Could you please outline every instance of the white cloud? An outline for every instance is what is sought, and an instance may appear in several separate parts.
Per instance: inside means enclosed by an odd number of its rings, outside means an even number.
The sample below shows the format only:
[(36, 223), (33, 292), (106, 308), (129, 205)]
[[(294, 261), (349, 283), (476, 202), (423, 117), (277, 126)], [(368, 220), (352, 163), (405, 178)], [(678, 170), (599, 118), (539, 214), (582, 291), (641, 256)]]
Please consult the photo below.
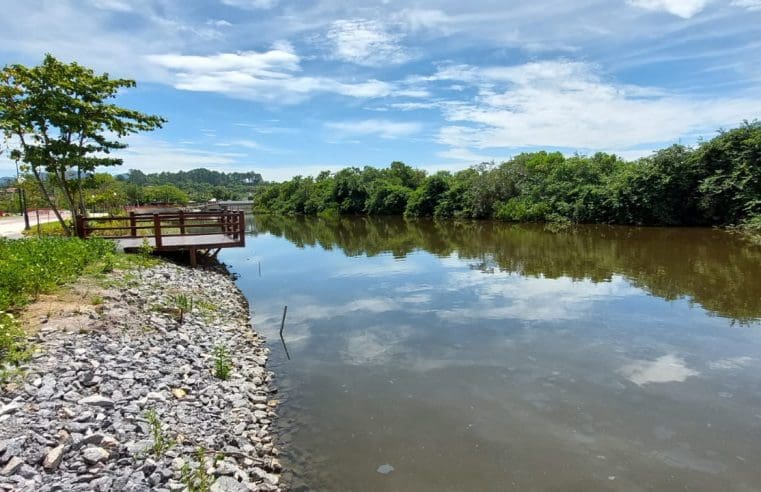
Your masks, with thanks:
[(270, 51), (260, 52), (253, 51), (233, 53), (223, 53), (207, 56), (172, 54), (149, 55), (147, 59), (156, 65), (170, 71), (174, 79), (174, 87), (181, 90), (222, 93), (230, 96), (253, 100), (286, 103), (296, 103), (317, 92), (330, 92), (357, 98), (371, 98), (389, 95), (393, 89), (391, 84), (373, 79), (357, 83), (347, 83), (328, 78), (303, 76), (297, 75), (301, 71), (300, 57), (293, 52), (293, 47), (287, 43), (277, 43)]
[(259, 9), (264, 10), (271, 9), (279, 3), (279, 0), (220, 0), (223, 4), (234, 7), (244, 9)]
[(361, 65), (374, 66), (385, 64), (399, 64), (408, 61), (411, 57), (399, 43), (400, 35), (390, 33), (381, 22), (374, 20), (338, 20), (333, 23), (331, 28), (326, 35), (331, 44), (333, 58)]
[(647, 360), (638, 360), (621, 368), (619, 372), (636, 385), (641, 386), (652, 383), (683, 382), (689, 377), (699, 375), (699, 372), (693, 370), (686, 366), (684, 359), (678, 357), (674, 354), (667, 354), (653, 361)]
[(351, 135), (377, 135), (383, 138), (393, 139), (414, 134), (420, 132), (422, 128), (422, 124), (415, 122), (397, 122), (381, 119), (367, 119), (369, 120), (338, 122), (329, 122), (325, 125), (328, 129)]
[(128, 2), (123, 0), (91, 0), (92, 5), (96, 8), (104, 10), (109, 10), (119, 12), (131, 12), (134, 10), (132, 5)]
[(410, 30), (415, 31), (426, 29), (442, 28), (449, 24), (455, 22), (452, 18), (442, 10), (434, 9), (426, 9), (414, 8), (412, 9), (405, 9), (396, 14), (394, 17), (396, 21)]
[(458, 80), (470, 83), (478, 88), (478, 94), (473, 100), (442, 105), (445, 117), (451, 124), (443, 127), (439, 133), (439, 141), (455, 148), (500, 148), (538, 146), (566, 147), (572, 149), (629, 149), (636, 146), (673, 141), (683, 136), (701, 133), (710, 134), (720, 127), (733, 126), (745, 119), (751, 119), (761, 112), (761, 99), (750, 97), (718, 98), (689, 98), (650, 88), (619, 84), (605, 79), (599, 75), (594, 65), (562, 60), (535, 62), (514, 66), (478, 69), (466, 66), (450, 67), (441, 70), (432, 78)]
[(469, 323), (476, 319), (514, 319), (538, 321), (553, 321), (579, 319), (594, 306), (595, 302), (608, 302), (612, 299), (641, 294), (640, 290), (633, 287), (623, 277), (615, 276), (608, 282), (580, 281), (565, 277), (554, 278), (534, 277), (525, 277), (509, 272), (496, 272), (486, 275), (479, 271), (457, 271), (450, 273), (447, 284), (460, 289), (470, 285), (478, 294), (478, 303), (465, 307), (455, 307), (437, 312), (437, 316), (448, 321), (458, 323)]
[(166, 171), (178, 171), (203, 167), (209, 169), (222, 170), (230, 170), (238, 165), (242, 154), (227, 152), (214, 152), (171, 143), (143, 135), (134, 135), (124, 140), (130, 145), (125, 149), (115, 152), (114, 156), (123, 159), (123, 165), (117, 168), (110, 168), (117, 173), (125, 172), (129, 169), (137, 169), (147, 173)]
[(485, 162), (496, 161), (500, 161), (500, 159), (496, 157), (482, 154), (475, 153), (465, 148), (454, 147), (437, 153), (437, 156), (442, 158), (462, 162), (469, 165)]
[(761, 0), (733, 0), (732, 5), (748, 9), (753, 11), (757, 10), (761, 10)]
[[(658, 11), (664, 11), (669, 13), (686, 19), (692, 17), (703, 10), (709, 2), (709, 0), (627, 0), (627, 3), (636, 7)], [(739, 0), (743, 2), (748, 0)]]

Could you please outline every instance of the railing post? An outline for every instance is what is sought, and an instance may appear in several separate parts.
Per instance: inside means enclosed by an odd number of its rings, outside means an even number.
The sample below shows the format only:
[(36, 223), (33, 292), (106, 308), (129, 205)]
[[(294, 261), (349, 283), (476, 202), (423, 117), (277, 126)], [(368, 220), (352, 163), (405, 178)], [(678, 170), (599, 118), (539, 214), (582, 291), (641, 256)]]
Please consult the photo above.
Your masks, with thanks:
[(81, 215), (77, 215), (75, 219), (76, 223), (76, 232), (78, 237), (82, 239), (86, 239), (86, 234), (84, 222), (84, 217)]
[(161, 229), (161, 220), (159, 214), (154, 213), (153, 216), (154, 227), (155, 243), (155, 248), (159, 250), (162, 246)]
[(136, 237), (137, 235), (137, 228), (136, 230), (137, 223), (135, 213), (134, 211), (130, 211), (129, 222), (130, 220), (130, 227), (131, 231), (130, 233), (132, 237)]
[(180, 233), (185, 236), (185, 222), (184, 211), (180, 209), (179, 214), (179, 219)]
[(242, 211), (238, 211), (236, 215), (237, 215), (237, 230), (234, 239), (240, 239), (244, 236), (245, 228), (245, 213)]

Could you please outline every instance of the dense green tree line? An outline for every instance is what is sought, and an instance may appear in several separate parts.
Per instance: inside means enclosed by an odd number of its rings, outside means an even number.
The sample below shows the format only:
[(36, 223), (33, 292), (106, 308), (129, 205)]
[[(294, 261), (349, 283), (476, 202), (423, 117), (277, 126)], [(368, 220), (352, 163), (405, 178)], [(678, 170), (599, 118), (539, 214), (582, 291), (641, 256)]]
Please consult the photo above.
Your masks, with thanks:
[(675, 144), (636, 161), (625, 161), (614, 155), (601, 153), (590, 156), (573, 155), (569, 158), (558, 152), (523, 153), (501, 164), (483, 164), (456, 173), (440, 172), (429, 176), (398, 161), (384, 169), (351, 167), (335, 173), (323, 172), (315, 178), (299, 176), (285, 182), (261, 187), (255, 194), (255, 210), (264, 213), (319, 215), (404, 215), (414, 217), (492, 218), (517, 222), (560, 222), (662, 225), (730, 225), (761, 222), (761, 122), (752, 122), (719, 134), (693, 148)]
[(190, 201), (206, 201), (211, 199), (224, 200), (241, 200), (249, 198), (256, 187), (263, 183), (262, 176), (255, 172), (235, 172), (227, 173), (200, 168), (187, 171), (154, 173), (146, 174), (138, 170), (131, 170), (126, 174), (120, 175), (116, 178), (126, 184), (136, 202), (140, 200), (139, 191), (149, 187), (163, 187), (172, 186), (182, 191)]

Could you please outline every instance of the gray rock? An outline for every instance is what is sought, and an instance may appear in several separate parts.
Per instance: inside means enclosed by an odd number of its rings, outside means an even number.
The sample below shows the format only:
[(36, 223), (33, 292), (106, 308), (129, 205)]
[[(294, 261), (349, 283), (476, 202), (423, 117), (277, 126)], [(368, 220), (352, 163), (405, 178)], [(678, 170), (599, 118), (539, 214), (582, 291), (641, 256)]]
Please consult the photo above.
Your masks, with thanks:
[(23, 407), (23, 404), (20, 402), (11, 402), (1, 407), (0, 408), (0, 416), (13, 414)]
[(249, 490), (247, 486), (233, 478), (229, 476), (219, 476), (215, 481), (210, 488), (210, 492), (246, 492)]
[(14, 438), (0, 441), (0, 453), (2, 454), (0, 457), (0, 462), (5, 463), (15, 456), (19, 455), (22, 451), (27, 438), (26, 436), (21, 436)]
[(64, 449), (64, 445), (60, 445), (53, 448), (48, 451), (43, 461), (43, 468), (48, 471), (52, 471), (56, 469), (59, 465), (63, 457)]
[(110, 457), (110, 453), (104, 449), (100, 447), (87, 447), (82, 452), (82, 456), (87, 464), (93, 464), (105, 461)]
[(214, 475), (227, 475), (232, 476), (241, 470), (237, 465), (226, 460), (222, 460), (224, 461), (219, 462), (216, 467), (214, 471)]
[(18, 469), (24, 464), (24, 461), (17, 457), (12, 457), (0, 472), (0, 475), (9, 476), (15, 474)]
[(17, 471), (16, 474), (21, 477), (28, 480), (33, 480), (39, 477), (39, 475), (35, 469), (31, 466), (27, 464), (23, 464)]
[(96, 394), (79, 400), (78, 404), (95, 406), (105, 408), (111, 408), (114, 406), (114, 402), (112, 399)]
[(104, 476), (90, 481), (89, 485), (92, 490), (98, 492), (105, 492), (113, 490), (113, 485), (114, 479), (110, 477)]

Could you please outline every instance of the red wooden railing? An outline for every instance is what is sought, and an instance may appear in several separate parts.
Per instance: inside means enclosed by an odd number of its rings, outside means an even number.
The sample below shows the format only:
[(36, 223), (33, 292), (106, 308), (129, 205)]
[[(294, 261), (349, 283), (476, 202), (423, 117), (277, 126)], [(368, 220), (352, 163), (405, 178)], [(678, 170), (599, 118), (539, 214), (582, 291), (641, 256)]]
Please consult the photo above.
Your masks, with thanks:
[(190, 239), (194, 237), (222, 234), (238, 242), (233, 244), (225, 243), (230, 246), (243, 246), (245, 242), (245, 217), (244, 212), (234, 212), (225, 210), (218, 212), (184, 212), (140, 213), (130, 212), (128, 216), (94, 217), (77, 216), (76, 223), (78, 237), (84, 238), (99, 236), (111, 239), (124, 239), (144, 237), (154, 239), (156, 249), (161, 249), (164, 245), (164, 239), (170, 237), (186, 237)]

